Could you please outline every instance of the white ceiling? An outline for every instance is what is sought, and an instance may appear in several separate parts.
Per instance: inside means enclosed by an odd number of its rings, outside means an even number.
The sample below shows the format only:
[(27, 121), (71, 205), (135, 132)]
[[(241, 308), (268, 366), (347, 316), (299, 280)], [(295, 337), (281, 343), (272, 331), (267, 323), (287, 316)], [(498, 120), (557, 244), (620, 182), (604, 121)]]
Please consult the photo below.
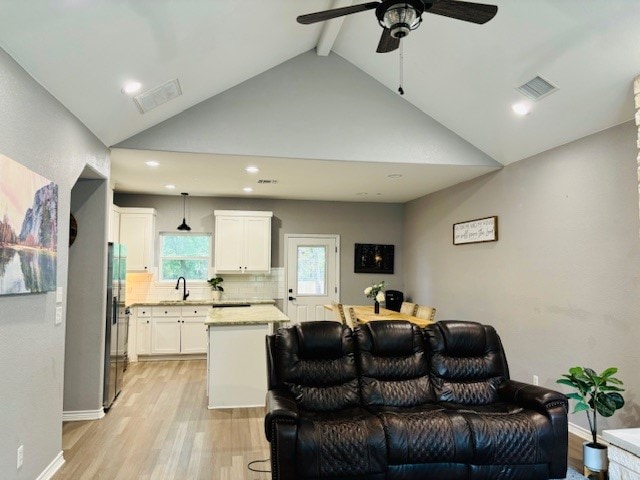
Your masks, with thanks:
[[(433, 192), (496, 170), (491, 166), (466, 166), (400, 163), (356, 162), (202, 154), (133, 150), (114, 148), (112, 152), (112, 168), (118, 172), (114, 187), (117, 192), (159, 194), (169, 194), (162, 186), (170, 182), (177, 187), (169, 193), (176, 196), (185, 191), (194, 196), (209, 196), (214, 191), (216, 196), (233, 197), (250, 195), (259, 197), (304, 200), (403, 203), (422, 196), (427, 192)], [(245, 167), (258, 164), (260, 171), (254, 174), (246, 173)], [(148, 160), (154, 160), (160, 163), (159, 167), (148, 167), (144, 162)], [(259, 180), (277, 180), (277, 183), (259, 183)], [(254, 190), (249, 194), (242, 191), (246, 186)]]
[[(295, 22), (297, 15), (332, 8), (334, 2), (323, 0), (54, 0), (0, 0), (0, 45), (109, 147), (315, 47), (319, 40), (324, 24), (305, 26)], [(632, 119), (633, 115), (632, 81), (640, 71), (640, 0), (498, 0), (485, 2), (499, 5), (497, 17), (481, 26), (425, 13), (423, 24), (404, 40), (404, 99), (504, 165)], [(398, 95), (398, 53), (380, 54), (374, 53), (381, 32), (372, 10), (346, 17), (343, 23), (333, 21), (337, 35), (332, 50), (389, 88), (389, 95)], [(344, 189), (332, 189), (336, 176), (332, 166), (340, 165), (343, 173), (350, 163), (309, 161), (306, 168), (293, 168), (303, 160), (263, 158), (263, 164), (280, 179), (299, 171), (302, 177), (313, 171), (319, 187), (302, 186), (301, 192), (280, 193), (288, 198), (344, 199)], [(184, 95), (142, 116), (130, 99), (119, 91), (126, 80), (138, 79), (146, 90), (178, 77)], [(461, 173), (450, 166), (417, 173), (402, 163), (394, 171), (406, 167), (406, 198), (425, 194), (487, 171)], [(533, 105), (532, 113), (520, 119), (509, 110), (513, 102), (526, 99), (514, 89), (539, 74), (557, 85), (560, 90)], [(204, 187), (198, 178), (205, 159), (220, 168), (229, 157), (204, 156), (184, 161), (195, 167), (173, 170), (173, 182), (185, 184), (183, 191), (213, 195), (226, 194), (227, 190)], [(113, 177), (118, 187), (130, 191), (145, 191), (149, 175), (125, 168), (127, 151), (113, 152)], [(367, 178), (368, 194), (385, 192), (390, 182)], [(228, 171), (227, 184), (242, 183), (246, 179)], [(356, 175), (368, 178), (373, 170), (361, 164)], [(403, 201), (389, 192), (386, 199), (366, 201)], [(348, 183), (350, 194), (362, 190)]]

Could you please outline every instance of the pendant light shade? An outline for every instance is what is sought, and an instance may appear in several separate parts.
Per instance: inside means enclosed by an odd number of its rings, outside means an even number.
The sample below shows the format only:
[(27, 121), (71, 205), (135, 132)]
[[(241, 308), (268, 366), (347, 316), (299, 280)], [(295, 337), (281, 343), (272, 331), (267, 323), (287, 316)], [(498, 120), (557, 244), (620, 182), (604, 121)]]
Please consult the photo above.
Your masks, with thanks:
[(181, 224), (177, 227), (177, 230), (186, 231), (190, 231), (191, 227), (188, 226), (186, 222), (186, 197), (190, 194), (184, 192), (180, 194), (183, 196), (183, 220)]

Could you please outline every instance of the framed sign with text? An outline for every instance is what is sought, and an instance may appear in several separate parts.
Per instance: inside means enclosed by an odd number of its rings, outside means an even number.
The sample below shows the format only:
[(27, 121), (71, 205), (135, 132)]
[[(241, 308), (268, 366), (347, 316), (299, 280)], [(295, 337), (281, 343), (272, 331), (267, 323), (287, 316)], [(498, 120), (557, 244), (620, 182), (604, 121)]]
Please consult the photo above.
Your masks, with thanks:
[(453, 244), (456, 245), (475, 243), (493, 242), (498, 240), (498, 216), (489, 217), (462, 222), (453, 224)]

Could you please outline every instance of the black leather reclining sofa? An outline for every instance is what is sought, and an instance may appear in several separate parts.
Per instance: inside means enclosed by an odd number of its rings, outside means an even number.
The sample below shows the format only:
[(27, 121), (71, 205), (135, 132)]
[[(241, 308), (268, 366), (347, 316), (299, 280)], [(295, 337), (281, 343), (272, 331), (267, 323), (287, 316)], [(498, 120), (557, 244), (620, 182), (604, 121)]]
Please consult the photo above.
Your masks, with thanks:
[(472, 322), (442, 321), (423, 329), (407, 322), (391, 321), (370, 322), (353, 330), (337, 322), (322, 321), (305, 323), (282, 329), (267, 338), (268, 390), (265, 432), (271, 447), (272, 478), (280, 480), (325, 479), (341, 480), (422, 479), (446, 480), (479, 479), (513, 479), (532, 480), (565, 477), (567, 466), (567, 398), (559, 392), (511, 380), (502, 344), (493, 327)]

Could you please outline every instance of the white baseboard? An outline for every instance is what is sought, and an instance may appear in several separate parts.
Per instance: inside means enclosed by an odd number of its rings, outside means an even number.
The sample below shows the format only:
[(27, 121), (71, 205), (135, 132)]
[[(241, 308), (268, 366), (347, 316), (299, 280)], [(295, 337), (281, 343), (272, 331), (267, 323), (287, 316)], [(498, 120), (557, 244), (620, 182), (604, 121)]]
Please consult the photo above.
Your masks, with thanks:
[(63, 421), (74, 421), (95, 420), (102, 419), (105, 415), (103, 408), (97, 410), (75, 411), (63, 411)]
[[(573, 434), (583, 439), (588, 442), (592, 441), (591, 431), (570, 422), (568, 424), (568, 431)], [(605, 445), (608, 445), (608, 442), (602, 437), (599, 434), (597, 437), (597, 441)]]
[(55, 474), (62, 466), (65, 462), (62, 450), (47, 467), (37, 478), (36, 480), (50, 480)]
[(230, 409), (251, 408), (264, 408), (265, 404), (263, 402), (262, 404), (250, 405), (225, 406), (214, 406), (208, 405), (208, 410), (226, 409)]

